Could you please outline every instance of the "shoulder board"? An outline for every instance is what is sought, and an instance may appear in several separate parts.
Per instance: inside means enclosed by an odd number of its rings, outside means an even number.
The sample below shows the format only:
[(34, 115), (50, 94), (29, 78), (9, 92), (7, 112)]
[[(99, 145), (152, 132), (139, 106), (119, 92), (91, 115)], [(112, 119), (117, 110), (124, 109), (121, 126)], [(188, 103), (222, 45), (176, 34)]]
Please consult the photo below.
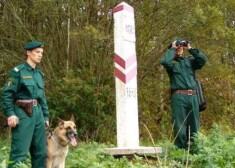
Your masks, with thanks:
[(19, 70), (16, 66), (14, 69), (15, 72), (19, 72)]
[(18, 73), (24, 66), (23, 64), (16, 66), (13, 70), (13, 71)]

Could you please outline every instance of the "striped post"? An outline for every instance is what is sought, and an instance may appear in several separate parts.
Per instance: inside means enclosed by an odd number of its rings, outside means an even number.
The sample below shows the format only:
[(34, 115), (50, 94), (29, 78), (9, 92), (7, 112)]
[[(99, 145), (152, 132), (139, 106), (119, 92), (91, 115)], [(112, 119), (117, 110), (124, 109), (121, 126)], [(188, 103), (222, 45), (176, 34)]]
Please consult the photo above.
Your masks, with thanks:
[(139, 134), (138, 111), (137, 88), (137, 71), (136, 48), (135, 28), (134, 15), (134, 8), (124, 2), (122, 2), (114, 8), (113, 12), (114, 16), (114, 54), (115, 70), (114, 70), (116, 90), (116, 108), (117, 130), (117, 148), (109, 148), (105, 149), (105, 153), (113, 155), (122, 155), (145, 154), (152, 154), (161, 153), (162, 149), (159, 147), (143, 147), (139, 146)]
[(134, 17), (134, 10), (131, 6), (124, 2), (122, 2), (114, 8), (113, 12), (114, 16), (114, 54), (115, 70), (114, 70), (116, 90), (116, 108), (117, 130), (117, 143), (118, 147), (139, 147), (139, 134), (138, 111), (137, 88), (137, 71), (136, 48), (135, 26)]

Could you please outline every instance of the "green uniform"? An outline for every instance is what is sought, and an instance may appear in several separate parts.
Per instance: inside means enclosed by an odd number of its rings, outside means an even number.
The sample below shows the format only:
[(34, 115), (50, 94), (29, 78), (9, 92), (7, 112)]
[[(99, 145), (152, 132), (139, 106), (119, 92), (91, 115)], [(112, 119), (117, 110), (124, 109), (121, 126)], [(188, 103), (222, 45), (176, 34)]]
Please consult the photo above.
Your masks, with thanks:
[[(0, 114), (3, 109), (2, 97), (0, 97)], [(0, 94), (2, 93), (2, 89), (1, 87)]]
[[(196, 70), (202, 68), (206, 62), (207, 58), (202, 52), (197, 49), (192, 48), (187, 51), (192, 55), (186, 58), (182, 57), (176, 57), (175, 54), (176, 48), (172, 48), (167, 51), (165, 55), (161, 61), (161, 63), (165, 68), (169, 76), (170, 80), (170, 86), (171, 90), (196, 90), (196, 83), (194, 75)], [(197, 132), (199, 128), (199, 108), (197, 96), (196, 94), (192, 95), (182, 94), (171, 94), (172, 121), (174, 126), (174, 131), (176, 138), (174, 144), (180, 148), (186, 148), (187, 146), (189, 129), (190, 127), (190, 134), (191, 136)]]
[[(28, 153), (29, 151), (31, 155), (32, 167), (35, 168), (45, 168), (46, 156), (46, 140), (45, 121), (47, 121), (49, 116), (47, 103), (44, 91), (44, 76), (40, 69), (36, 66), (34, 70), (26, 61), (24, 63), (14, 68), (10, 73), (7, 81), (3, 88), (2, 93), (4, 112), (7, 117), (15, 115), (19, 118), (19, 124), (14, 128), (12, 128), (12, 135), (10, 156), (9, 160), (15, 163), (23, 161)], [(39, 102), (37, 105), (32, 107), (32, 116), (30, 117), (26, 114), (24, 110), (15, 104), (15, 100), (24, 100), (35, 99)], [(13, 167), (12, 163), (9, 167)]]

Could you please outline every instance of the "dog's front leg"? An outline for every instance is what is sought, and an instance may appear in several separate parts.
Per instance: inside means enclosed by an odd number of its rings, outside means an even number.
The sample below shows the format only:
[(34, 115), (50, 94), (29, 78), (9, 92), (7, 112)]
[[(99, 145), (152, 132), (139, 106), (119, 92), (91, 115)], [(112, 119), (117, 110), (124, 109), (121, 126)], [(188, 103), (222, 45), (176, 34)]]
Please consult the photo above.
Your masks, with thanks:
[(46, 168), (52, 168), (52, 158), (47, 157), (49, 158), (47, 158)]
[(65, 159), (62, 159), (61, 163), (60, 163), (58, 168), (65, 168)]

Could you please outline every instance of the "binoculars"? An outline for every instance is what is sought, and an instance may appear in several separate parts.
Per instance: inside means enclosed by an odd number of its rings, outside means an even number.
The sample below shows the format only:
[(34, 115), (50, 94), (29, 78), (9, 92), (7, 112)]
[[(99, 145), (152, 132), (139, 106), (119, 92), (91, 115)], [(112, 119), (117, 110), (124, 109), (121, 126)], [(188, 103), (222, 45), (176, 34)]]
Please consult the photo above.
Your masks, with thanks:
[(187, 40), (177, 40), (175, 44), (176, 44), (177, 48), (179, 46), (187, 47), (189, 43), (189, 41)]

